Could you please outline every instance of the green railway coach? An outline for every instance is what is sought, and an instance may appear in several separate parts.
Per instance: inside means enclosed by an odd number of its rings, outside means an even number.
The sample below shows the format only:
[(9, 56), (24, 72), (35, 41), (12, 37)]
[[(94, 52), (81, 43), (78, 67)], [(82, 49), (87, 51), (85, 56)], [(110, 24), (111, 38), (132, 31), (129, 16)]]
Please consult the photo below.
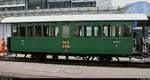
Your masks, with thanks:
[(140, 21), (147, 20), (146, 16), (142, 14), (87, 14), (81, 15), (59, 15), (43, 16), (39, 16), (17, 17), (9, 17), (2, 20), (2, 23), (7, 23), (11, 24), (11, 30), (12, 36), (8, 38), (8, 49), (10, 52), (27, 54), (29, 53), (37, 57), (43, 57), (46, 55), (51, 55), (56, 56), (60, 55), (75, 56), (103, 56), (107, 57), (122, 56), (126, 56), (128, 57), (132, 55), (133, 51), (134, 42), (133, 41), (133, 33), (132, 28), (135, 21)]

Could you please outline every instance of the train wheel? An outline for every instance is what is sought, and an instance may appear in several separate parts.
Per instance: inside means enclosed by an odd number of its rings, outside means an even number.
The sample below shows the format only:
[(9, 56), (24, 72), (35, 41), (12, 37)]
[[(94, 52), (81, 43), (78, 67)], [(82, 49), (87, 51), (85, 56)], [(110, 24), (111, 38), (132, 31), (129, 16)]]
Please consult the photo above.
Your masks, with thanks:
[(27, 53), (25, 53), (24, 56), (25, 60), (27, 57)]
[(15, 58), (17, 58), (17, 53), (15, 53)]
[(82, 58), (82, 56), (73, 56), (77, 58)]
[(67, 54), (66, 56), (66, 60), (69, 60), (69, 56)]
[(103, 64), (109, 64), (111, 62), (112, 58), (113, 57), (105, 57), (99, 56), (97, 59)]
[(53, 55), (52, 58), (52, 60), (55, 60), (53, 61), (58, 60), (58, 55)]
[(95, 57), (96, 56), (85, 56), (84, 55), (83, 60), (89, 61), (93, 61)]
[(83, 60), (88, 61), (89, 61), (90, 56), (83, 56)]
[(40, 54), (36, 53), (38, 54), (33, 54), (31, 55), (32, 59), (37, 60), (45, 60), (46, 58), (46, 54)]

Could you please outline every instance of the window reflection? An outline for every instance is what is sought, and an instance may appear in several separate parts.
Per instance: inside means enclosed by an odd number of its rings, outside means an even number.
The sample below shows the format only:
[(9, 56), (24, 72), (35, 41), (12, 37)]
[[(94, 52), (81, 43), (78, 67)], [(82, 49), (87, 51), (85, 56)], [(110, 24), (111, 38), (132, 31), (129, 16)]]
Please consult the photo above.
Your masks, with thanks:
[(53, 25), (41, 24), (35, 24), (37, 25), (31, 24), (23, 25), (23, 26), (19, 24), (18, 25), (14, 25), (12, 28), (12, 36), (28, 37), (54, 37), (58, 36), (59, 31), (59, 27), (57, 25)]
[(96, 25), (91, 26), (87, 25), (80, 25), (78, 24), (75, 28), (75, 33), (74, 31), (75, 36), (85, 36), (86, 38), (86, 36), (101, 37), (130, 37), (131, 35), (131, 27), (127, 25), (100, 25), (94, 26)]

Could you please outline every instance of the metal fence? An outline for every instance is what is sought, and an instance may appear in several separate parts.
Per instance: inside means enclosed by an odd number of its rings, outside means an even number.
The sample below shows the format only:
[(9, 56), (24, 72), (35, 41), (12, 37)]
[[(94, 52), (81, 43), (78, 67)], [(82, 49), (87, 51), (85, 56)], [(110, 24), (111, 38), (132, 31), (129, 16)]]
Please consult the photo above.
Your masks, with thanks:
[(5, 1), (0, 1), (0, 6), (3, 5), (14, 5), (21, 4), (25, 4), (25, 0), (13, 0), (7, 1), (3, 0)]
[(0, 11), (0, 17), (4, 17), (15, 16), (30, 16), (45, 15), (50, 15), (65, 14), (80, 14), (84, 13), (82, 14), (86, 13), (91, 14), (97, 14), (95, 13), (102, 14), (107, 14), (112, 13), (110, 14), (117, 13), (124, 13), (124, 11), (128, 8), (126, 7), (118, 9), (116, 9), (118, 8), (114, 9), (109, 8), (105, 9), (93, 7), (83, 7), (81, 8), (58, 8), (44, 9), (39, 9), (27, 10), (23, 10), (9, 11)]

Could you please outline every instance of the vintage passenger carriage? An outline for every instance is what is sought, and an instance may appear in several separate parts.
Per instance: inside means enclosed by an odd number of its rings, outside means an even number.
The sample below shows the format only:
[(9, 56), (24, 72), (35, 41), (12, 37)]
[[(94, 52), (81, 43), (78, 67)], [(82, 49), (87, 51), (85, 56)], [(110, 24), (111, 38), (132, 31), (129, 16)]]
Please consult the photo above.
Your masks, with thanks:
[(121, 57), (123, 56), (128, 57), (132, 56), (133, 52), (134, 45), (133, 36), (133, 30), (132, 28), (135, 22), (136, 21), (140, 21), (147, 20), (146, 16), (142, 14), (82, 14), (80, 15), (61, 15), (39, 16), (17, 17), (9, 17), (2, 20), (2, 23), (7, 23), (11, 24), (11, 26), (12, 36), (8, 38), (8, 48), (9, 52), (16, 53), (28, 54), (32, 54), (33, 59), (34, 58), (45, 58), (47, 54), (48, 55), (53, 55), (53, 59), (57, 59), (58, 55), (71, 56), (88, 56), (89, 59), (92, 56), (99, 57), (100, 60), (106, 60), (110, 61), (112, 56), (113, 57)]

